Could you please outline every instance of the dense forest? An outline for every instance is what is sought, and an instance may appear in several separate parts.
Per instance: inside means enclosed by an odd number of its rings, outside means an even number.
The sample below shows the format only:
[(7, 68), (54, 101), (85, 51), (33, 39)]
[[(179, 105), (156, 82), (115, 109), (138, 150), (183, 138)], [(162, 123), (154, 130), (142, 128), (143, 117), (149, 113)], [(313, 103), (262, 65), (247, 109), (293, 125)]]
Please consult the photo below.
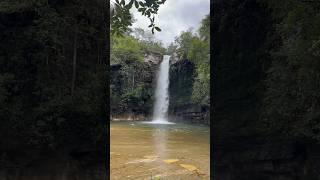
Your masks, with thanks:
[(40, 163), (43, 167), (48, 166), (43, 162), (36, 162), (40, 158), (56, 158), (58, 162), (60, 156), (64, 159), (73, 158), (85, 164), (92, 163), (99, 167), (101, 174), (106, 174), (105, 163), (107, 132), (107, 89), (106, 85), (107, 79), (107, 44), (108, 40), (106, 20), (107, 12), (104, 0), (83, 1), (77, 0), (68, 1), (58, 0), (47, 1), (43, 0), (31, 1), (5, 0), (0, 2), (0, 135), (0, 168), (1, 174), (6, 174), (6, 170), (15, 167), (14, 172), (23, 172), (25, 167)]
[(214, 52), (212, 57), (215, 62), (214, 70), (213, 88), (214, 116), (213, 120), (214, 146), (216, 150), (215, 156), (215, 168), (217, 179), (277, 179), (281, 178), (292, 179), (319, 179), (317, 151), (319, 153), (319, 98), (319, 79), (320, 75), (319, 58), (320, 18), (319, 3), (315, 1), (301, 1), (297, 0), (279, 1), (239, 1), (216, 1), (211, 5), (214, 12), (211, 26), (214, 36), (212, 41)]
[(193, 103), (202, 104), (200, 105), (209, 106), (210, 104), (210, 24), (209, 15), (207, 15), (202, 21), (199, 29), (194, 33), (191, 29), (184, 32), (181, 32), (180, 36), (176, 37), (175, 42), (171, 44), (168, 48), (168, 52), (171, 52), (175, 54), (179, 60), (183, 60), (187, 59), (188, 60), (195, 65), (195, 74), (194, 81), (192, 87), (191, 99)]

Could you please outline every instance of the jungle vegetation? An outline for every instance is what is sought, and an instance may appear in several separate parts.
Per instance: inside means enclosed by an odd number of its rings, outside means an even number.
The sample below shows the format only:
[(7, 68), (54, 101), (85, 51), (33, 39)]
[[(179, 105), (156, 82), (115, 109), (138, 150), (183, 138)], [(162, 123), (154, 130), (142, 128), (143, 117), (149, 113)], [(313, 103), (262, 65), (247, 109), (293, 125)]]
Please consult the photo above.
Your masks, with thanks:
[(319, 85), (320, 69), (319, 58), (320, 18), (319, 3), (299, 0), (277, 1), (241, 1), (227, 2), (217, 1), (213, 6), (215, 12), (213, 16), (214, 51), (213, 58), (215, 60), (213, 85), (214, 89), (214, 133), (222, 139), (226, 139), (252, 137), (273, 137), (303, 143), (310, 143), (319, 142), (319, 117), (319, 94)]

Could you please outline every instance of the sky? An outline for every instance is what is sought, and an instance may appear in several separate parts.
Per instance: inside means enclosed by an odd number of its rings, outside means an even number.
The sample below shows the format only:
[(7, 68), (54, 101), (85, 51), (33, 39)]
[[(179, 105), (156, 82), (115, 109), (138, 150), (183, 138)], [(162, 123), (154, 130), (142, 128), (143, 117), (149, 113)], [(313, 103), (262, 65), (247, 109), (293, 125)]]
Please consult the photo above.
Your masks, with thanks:
[[(165, 45), (163, 46), (167, 46), (172, 42), (174, 42), (174, 38), (179, 35), (181, 31), (185, 31), (192, 27), (195, 31), (199, 28), (201, 21), (210, 11), (210, 0), (167, 0), (164, 4), (160, 5), (158, 12), (155, 17), (155, 22), (156, 26), (160, 27), (162, 31), (161, 32), (155, 31), (155, 38), (160, 41)], [(147, 17), (143, 16), (133, 7), (131, 11), (137, 22), (133, 23), (132, 28), (135, 28), (139, 27), (143, 29), (151, 32), (151, 28), (148, 28), (148, 25), (150, 25), (150, 21)]]

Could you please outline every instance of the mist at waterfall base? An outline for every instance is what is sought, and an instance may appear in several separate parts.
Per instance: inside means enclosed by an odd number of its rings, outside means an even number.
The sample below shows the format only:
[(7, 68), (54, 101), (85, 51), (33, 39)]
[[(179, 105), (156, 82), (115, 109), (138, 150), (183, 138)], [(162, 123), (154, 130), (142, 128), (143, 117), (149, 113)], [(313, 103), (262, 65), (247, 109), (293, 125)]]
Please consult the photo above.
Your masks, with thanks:
[(161, 63), (159, 69), (157, 76), (157, 83), (155, 91), (155, 102), (153, 112), (153, 117), (151, 122), (146, 122), (144, 123), (157, 124), (176, 124), (168, 121), (168, 116), (169, 96), (168, 88), (169, 86), (169, 69), (170, 65), (169, 60), (170, 62), (170, 56), (168, 55), (164, 55)]

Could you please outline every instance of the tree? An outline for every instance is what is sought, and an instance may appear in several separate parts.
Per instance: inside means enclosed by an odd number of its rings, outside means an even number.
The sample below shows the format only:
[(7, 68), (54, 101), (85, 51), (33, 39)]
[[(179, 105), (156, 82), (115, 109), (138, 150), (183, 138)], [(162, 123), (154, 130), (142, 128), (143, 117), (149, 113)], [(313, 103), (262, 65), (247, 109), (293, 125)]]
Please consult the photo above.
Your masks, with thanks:
[(198, 31), (199, 31), (200, 38), (201, 38), (205, 41), (210, 41), (210, 15), (207, 15), (203, 20), (202, 18), (201, 25)]
[(193, 29), (189, 29), (189, 30), (181, 32), (180, 36), (179, 36), (175, 38), (175, 42), (178, 46), (177, 51), (177, 53), (180, 57), (180, 59), (186, 59), (188, 55), (192, 42), (192, 40), (194, 37), (192, 30)]
[(166, 52), (166, 54), (172, 54), (177, 50), (178, 46), (174, 43), (170, 43), (170, 44), (167, 49)]
[(155, 13), (156, 15), (161, 4), (164, 4), (166, 0), (144, 0), (146, 1), (130, 0), (126, 5), (126, 1), (124, 0), (118, 1), (120, 0), (114, 0), (117, 1), (113, 3), (111, 12), (111, 33), (120, 35), (128, 31), (129, 28), (132, 24), (132, 15), (130, 14), (130, 10), (134, 6), (142, 15), (147, 17), (150, 21), (150, 25), (147, 27), (151, 28), (152, 34), (154, 33), (154, 30), (159, 31), (161, 31), (161, 29), (155, 25)]
[(320, 68), (319, 58), (320, 56), (320, 14), (318, 9), (320, 4), (316, 3), (308, 3), (301, 1), (290, 1), (282, 2), (279, 7), (279, 2), (269, 1), (265, 2), (272, 11), (274, 20), (277, 20), (277, 34), (281, 42), (273, 50), (270, 54), (272, 61), (267, 73), (266, 82), (266, 90), (263, 102), (264, 105), (262, 119), (267, 126), (270, 132), (281, 133), (283, 136), (297, 140), (304, 140), (304, 139), (320, 141), (320, 125), (319, 121), (320, 117), (320, 92), (319, 94)]
[(187, 59), (193, 63), (196, 67), (196, 75), (195, 79), (193, 83), (193, 87), (192, 98), (193, 102), (206, 106), (210, 105), (210, 61), (210, 25), (209, 16), (207, 15), (202, 21), (199, 29), (198, 30), (198, 34), (192, 32), (192, 28), (187, 31), (181, 32), (180, 36), (175, 38), (175, 43), (173, 43), (167, 48), (167, 52), (170, 53), (177, 52), (178, 56), (182, 59)]
[(50, 1), (44, 0), (26, 1), (14, 0), (0, 2), (0, 94), (1, 107), (0, 114), (0, 137), (7, 141), (0, 144), (1, 154), (3, 149), (10, 148), (18, 151), (22, 149), (27, 151), (31, 148), (49, 149), (55, 152), (60, 151), (62, 146), (69, 153), (77, 152), (89, 147), (95, 151), (106, 145), (101, 143), (104, 139), (106, 119), (106, 71), (105, 67), (107, 60), (104, 52), (107, 45), (105, 22), (106, 12), (103, 0), (83, 1), (78, 0), (70, 1)]

